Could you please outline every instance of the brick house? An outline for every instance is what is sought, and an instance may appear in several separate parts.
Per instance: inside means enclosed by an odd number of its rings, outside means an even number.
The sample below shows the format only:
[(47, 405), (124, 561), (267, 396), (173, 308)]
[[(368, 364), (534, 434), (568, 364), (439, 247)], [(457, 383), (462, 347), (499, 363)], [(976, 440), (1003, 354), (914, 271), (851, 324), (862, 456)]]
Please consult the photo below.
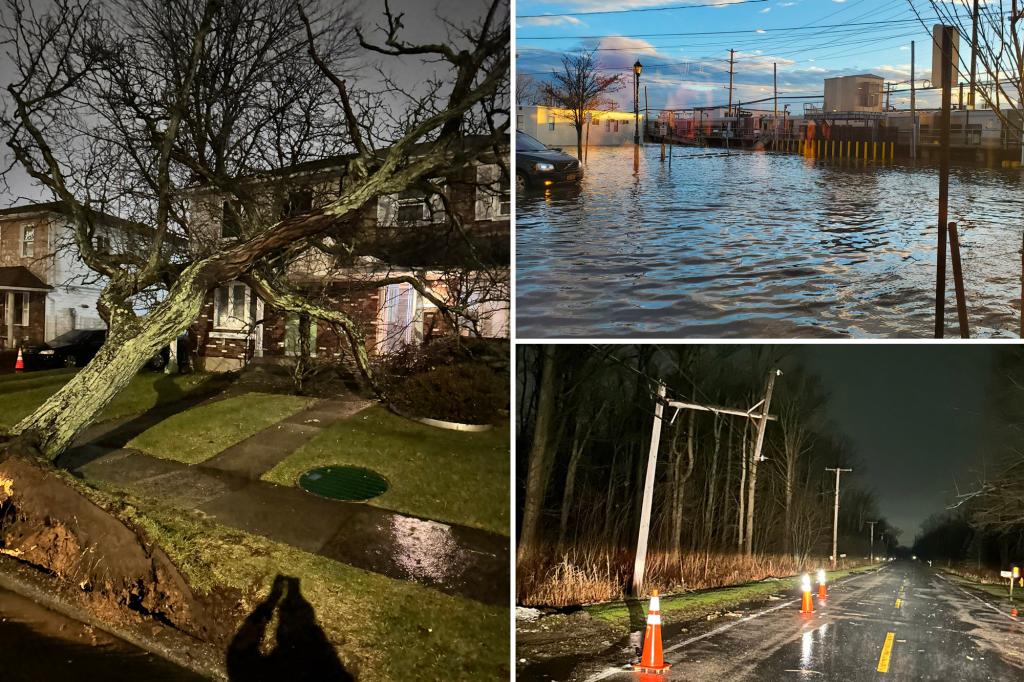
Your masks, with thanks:
[[(442, 200), (413, 190), (372, 200), (338, 238), (336, 243), (350, 243), (355, 232), (360, 252), (344, 267), (332, 266), (322, 254), (303, 253), (288, 269), (290, 283), (322, 304), (347, 312), (360, 325), (370, 355), (379, 356), (456, 331), (431, 301), (406, 283), (377, 286), (373, 283), (382, 277), (414, 274), (430, 283), (429, 292), (443, 301), (459, 300), (473, 311), (467, 320), (458, 322), (458, 333), (504, 338), (509, 336), (508, 272), (511, 204), (509, 186), (500, 169), (508, 165), (485, 160), (451, 176), (432, 180), (442, 188), (465, 233), (472, 237), (474, 253), (488, 262), (502, 264), (500, 280), (458, 265), (464, 255), (466, 238), (451, 231)], [(252, 362), (283, 362), (298, 353), (300, 317), (269, 307), (243, 283), (234, 281), (212, 291), (193, 327), (201, 367), (208, 371), (234, 371)], [(349, 157), (336, 157), (265, 174), (252, 181), (267, 188), (259, 190), (261, 221), (302, 213), (336, 199)], [(244, 217), (219, 194), (197, 190), (192, 196), (193, 224), (212, 236), (200, 250), (237, 235)], [(310, 353), (319, 359), (334, 360), (351, 357), (347, 339), (327, 323), (310, 320)]]
[[(73, 222), (63, 204), (52, 202), (20, 205), (0, 210), (0, 350), (43, 343), (71, 330), (105, 328), (95, 306), (104, 282), (81, 261), (75, 242)], [(101, 213), (96, 237), (97, 245), (106, 248), (119, 244), (125, 239), (127, 222)]]

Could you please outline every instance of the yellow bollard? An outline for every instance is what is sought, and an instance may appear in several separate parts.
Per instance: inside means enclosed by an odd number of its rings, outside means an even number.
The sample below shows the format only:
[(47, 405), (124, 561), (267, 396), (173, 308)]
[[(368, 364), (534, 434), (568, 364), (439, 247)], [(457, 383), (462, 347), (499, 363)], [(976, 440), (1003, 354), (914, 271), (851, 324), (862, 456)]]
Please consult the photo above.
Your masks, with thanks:
[(864, 159), (865, 163), (867, 162), (868, 158), (868, 146), (867, 142), (865, 142), (864, 149)]
[(859, 159), (860, 153), (860, 143), (858, 140), (855, 144), (855, 158)]
[(886, 145), (883, 141), (881, 148), (881, 162), (884, 163), (886, 159)]
[(848, 140), (846, 144), (846, 157), (848, 160), (851, 156), (851, 141)]
[(894, 151), (895, 143), (891, 141), (890, 146), (890, 152), (889, 159), (891, 163), (894, 159)]
[(877, 162), (877, 142), (872, 142), (872, 162)]
[(822, 155), (822, 141), (819, 139), (817, 142), (817, 157), (819, 158), (823, 158)]
[(835, 159), (835, 140), (831, 141), (830, 149), (831, 147), (830, 154), (830, 159), (833, 160)]

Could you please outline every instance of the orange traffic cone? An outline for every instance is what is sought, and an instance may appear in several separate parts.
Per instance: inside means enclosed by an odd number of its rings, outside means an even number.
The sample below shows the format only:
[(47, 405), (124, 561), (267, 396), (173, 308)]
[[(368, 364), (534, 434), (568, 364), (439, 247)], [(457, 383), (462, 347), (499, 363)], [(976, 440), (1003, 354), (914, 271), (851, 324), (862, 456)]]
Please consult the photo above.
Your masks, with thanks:
[(1014, 617), (1018, 617), (1018, 610), (1016, 607), (1012, 607), (1010, 611), (1010, 615)]
[(814, 609), (811, 594), (811, 582), (809, 574), (804, 574), (801, 581), (802, 597), (800, 614), (810, 614), (814, 612)]
[(15, 367), (15, 372), (19, 373), (24, 371), (24, 362), (21, 349), (19, 346)]
[(824, 569), (819, 569), (817, 573), (818, 585), (818, 596), (819, 600), (823, 600), (827, 598), (826, 574)]
[(664, 662), (663, 655), (661, 633), (660, 600), (656, 589), (652, 594), (648, 611), (647, 622), (643, 645), (643, 650), (640, 663), (634, 666), (635, 670), (642, 673), (650, 673), (661, 674), (668, 671), (671, 665)]

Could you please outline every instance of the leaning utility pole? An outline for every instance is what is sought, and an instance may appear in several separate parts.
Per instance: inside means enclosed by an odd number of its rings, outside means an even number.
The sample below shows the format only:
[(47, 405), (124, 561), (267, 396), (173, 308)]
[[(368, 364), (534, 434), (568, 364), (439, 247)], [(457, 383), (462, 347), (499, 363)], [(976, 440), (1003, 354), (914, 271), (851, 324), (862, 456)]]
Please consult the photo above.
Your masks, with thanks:
[(837, 551), (837, 535), (839, 504), (839, 497), (840, 475), (843, 472), (851, 472), (853, 469), (845, 468), (826, 468), (825, 471), (834, 471), (836, 475), (835, 489), (834, 512), (832, 551), (832, 568), (835, 570), (838, 556)]
[(663, 383), (659, 383), (655, 408), (654, 419), (645, 480), (638, 539), (634, 565), (633, 582), (633, 596), (638, 597), (642, 596), (646, 558), (649, 535), (651, 511), (653, 500), (656, 467), (662, 427), (662, 418), (666, 392), (666, 388)]
[(768, 417), (775, 379), (782, 374), (781, 370), (776, 369), (769, 374), (764, 401), (761, 406), (761, 418), (758, 423), (758, 429), (750, 467), (750, 473), (748, 486), (748, 499), (746, 509), (745, 539), (744, 552), (748, 555), (752, 555), (753, 529), (753, 520), (757, 475), (757, 465), (760, 459)]
[(735, 50), (730, 49), (729, 76), (729, 87), (728, 106), (727, 115), (732, 117), (733, 82), (734, 70), (734, 56)]
[(874, 560), (873, 553), (873, 546), (874, 528), (878, 521), (867, 521), (871, 528), (870, 545), (870, 561), (873, 565)]

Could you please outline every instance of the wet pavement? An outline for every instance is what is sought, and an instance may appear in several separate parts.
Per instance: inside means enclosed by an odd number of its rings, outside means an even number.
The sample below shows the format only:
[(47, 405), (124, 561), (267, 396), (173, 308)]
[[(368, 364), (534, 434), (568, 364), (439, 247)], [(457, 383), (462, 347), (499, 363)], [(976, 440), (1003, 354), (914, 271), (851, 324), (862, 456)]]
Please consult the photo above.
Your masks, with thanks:
[(65, 617), (38, 605), (35, 602), (0, 588), (0, 677), (6, 682), (62, 682), (68, 680), (103, 680), (112, 682), (145, 680), (155, 682), (190, 682), (208, 679), (158, 657), (100, 630)]
[[(519, 673), (518, 680), (552, 679), (620, 682), (654, 680), (765, 680), (806, 679), (837, 681), (894, 679), (907, 680), (1024, 680), (1024, 622), (1010, 616), (1008, 606), (991, 597), (983, 598), (961, 588), (918, 562), (895, 562), (876, 572), (858, 575), (833, 585), (824, 603), (814, 597), (815, 613), (801, 616), (799, 594), (793, 592), (771, 606), (759, 606), (698, 631), (665, 625), (663, 643), (666, 661), (673, 665), (667, 676), (652, 678), (626, 671), (621, 660), (579, 661), (569, 673), (551, 674), (541, 664)], [(883, 666), (885, 641), (891, 641), (887, 666)]]
[[(632, 174), (632, 145), (622, 148), (592, 148), (581, 188), (530, 192), (517, 198), (517, 330), (523, 338), (562, 337), (927, 337), (933, 333), (938, 179), (936, 167), (808, 160), (792, 154), (676, 148), (672, 164), (659, 162), (659, 146), (647, 145), (642, 153), (640, 174)], [(971, 331), (974, 336), (1015, 336), (1018, 332), (1024, 180), (1018, 170), (957, 167), (951, 172), (949, 220), (958, 222)], [(947, 286), (947, 337), (958, 336), (952, 277)]]
[[(495, 605), (508, 604), (510, 538), (483, 530), (415, 518), (364, 504), (331, 500), (310, 494), (296, 487), (276, 485), (233, 470), (202, 465), (191, 466), (148, 456), (132, 449), (103, 450), (97, 446), (86, 446), (72, 472), (84, 478), (105, 481), (144, 498), (156, 499), (181, 509), (199, 511), (215, 522), (262, 536), (372, 572), (429, 586), (444, 592)], [(74, 461), (75, 453), (64, 464)]]

